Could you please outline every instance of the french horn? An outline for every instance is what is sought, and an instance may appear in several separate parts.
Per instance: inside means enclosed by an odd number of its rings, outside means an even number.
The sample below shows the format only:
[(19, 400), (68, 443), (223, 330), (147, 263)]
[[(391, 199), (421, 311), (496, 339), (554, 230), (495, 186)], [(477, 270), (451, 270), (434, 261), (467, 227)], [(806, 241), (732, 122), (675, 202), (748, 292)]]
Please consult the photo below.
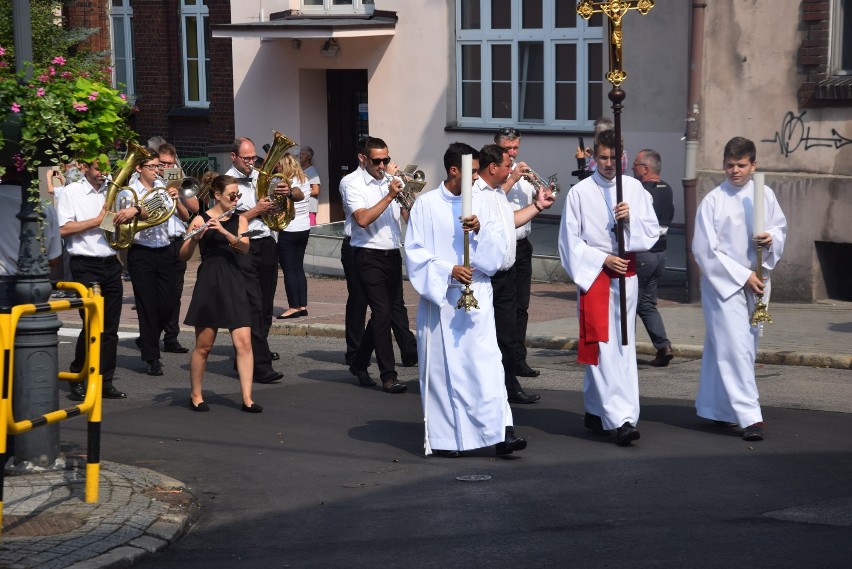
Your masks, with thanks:
[[(117, 250), (127, 248), (132, 244), (135, 234), (140, 231), (163, 223), (175, 212), (176, 204), (173, 199), (170, 208), (162, 197), (154, 194), (141, 202), (148, 212), (148, 219), (143, 221), (136, 218), (129, 222), (118, 225), (114, 224), (113, 219), (116, 212), (123, 207), (129, 207), (139, 205), (140, 201), (137, 194), (133, 188), (127, 185), (137, 165), (152, 158), (151, 152), (131, 141), (127, 143), (128, 150), (122, 162), (123, 163), (107, 182), (108, 186), (105, 202), (107, 213), (100, 226), (110, 247)], [(126, 192), (130, 194), (130, 199), (118, 199), (119, 193)]]
[(273, 171), (280, 160), (288, 150), (299, 145), (280, 132), (273, 130), (274, 140), (260, 168), (256, 168), (259, 173), (256, 184), (258, 201), (269, 196), (275, 202), (276, 206), (272, 211), (261, 216), (262, 221), (272, 230), (279, 231), (286, 228), (295, 216), (295, 202), (291, 196), (281, 196), (274, 193), (277, 184), (283, 180), (283, 176), (277, 174)]

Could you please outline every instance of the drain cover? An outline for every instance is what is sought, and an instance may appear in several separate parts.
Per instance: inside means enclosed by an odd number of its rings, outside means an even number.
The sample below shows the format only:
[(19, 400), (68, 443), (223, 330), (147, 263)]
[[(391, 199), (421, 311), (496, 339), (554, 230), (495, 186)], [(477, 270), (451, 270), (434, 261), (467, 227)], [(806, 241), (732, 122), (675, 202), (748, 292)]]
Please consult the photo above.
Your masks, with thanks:
[(2, 532), (4, 537), (25, 537), (58, 535), (68, 533), (82, 526), (84, 521), (71, 515), (47, 514), (39, 514), (27, 516), (7, 515), (3, 517)]
[(490, 475), (478, 474), (473, 474), (471, 475), (465, 475), (459, 476), (455, 479), (461, 481), (474, 482), (478, 482), (490, 480), (492, 478)]

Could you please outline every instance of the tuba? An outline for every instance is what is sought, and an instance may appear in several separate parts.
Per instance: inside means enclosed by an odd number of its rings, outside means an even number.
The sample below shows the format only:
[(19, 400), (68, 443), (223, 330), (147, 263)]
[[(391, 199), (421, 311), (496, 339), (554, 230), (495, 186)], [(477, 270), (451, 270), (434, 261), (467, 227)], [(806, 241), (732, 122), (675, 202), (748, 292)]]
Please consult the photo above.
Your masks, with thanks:
[(285, 229), (295, 216), (295, 202), (291, 196), (276, 196), (274, 191), (278, 183), (283, 180), (283, 176), (274, 174), (274, 170), (279, 161), (288, 150), (299, 145), (280, 132), (274, 130), (274, 140), (261, 166), (258, 170), (259, 174), (256, 185), (257, 191), (257, 199), (260, 200), (268, 196), (276, 203), (276, 209), (261, 216), (262, 220), (270, 229), (278, 231)]
[[(128, 150), (123, 160), (124, 163), (108, 183), (108, 188), (105, 206), (108, 212), (100, 226), (110, 247), (117, 250), (127, 248), (132, 244), (135, 234), (140, 231), (160, 224), (166, 221), (173, 215), (176, 208), (176, 202), (172, 200), (167, 200), (163, 197), (161, 192), (155, 192), (141, 201), (141, 205), (145, 207), (148, 212), (148, 220), (141, 221), (135, 218), (130, 222), (116, 226), (113, 221), (114, 213), (119, 209), (140, 204), (138, 196), (134, 189), (127, 185), (132, 174), (138, 164), (152, 157), (148, 150), (132, 142), (127, 142)], [(121, 191), (127, 191), (132, 195), (129, 203), (116, 199)]]

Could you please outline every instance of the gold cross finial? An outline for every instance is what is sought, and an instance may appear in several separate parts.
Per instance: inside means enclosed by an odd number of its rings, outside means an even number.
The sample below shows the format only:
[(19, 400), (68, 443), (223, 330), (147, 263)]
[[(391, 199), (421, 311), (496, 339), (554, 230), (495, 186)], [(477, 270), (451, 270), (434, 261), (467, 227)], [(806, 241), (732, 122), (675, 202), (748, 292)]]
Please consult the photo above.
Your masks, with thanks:
[(610, 69), (605, 78), (617, 88), (626, 79), (627, 75), (622, 66), (622, 27), (621, 22), (624, 15), (630, 10), (636, 10), (643, 15), (647, 14), (654, 6), (654, 0), (608, 0), (604, 1), (580, 0), (577, 5), (577, 14), (587, 20), (597, 13), (604, 13), (609, 20), (610, 40)]

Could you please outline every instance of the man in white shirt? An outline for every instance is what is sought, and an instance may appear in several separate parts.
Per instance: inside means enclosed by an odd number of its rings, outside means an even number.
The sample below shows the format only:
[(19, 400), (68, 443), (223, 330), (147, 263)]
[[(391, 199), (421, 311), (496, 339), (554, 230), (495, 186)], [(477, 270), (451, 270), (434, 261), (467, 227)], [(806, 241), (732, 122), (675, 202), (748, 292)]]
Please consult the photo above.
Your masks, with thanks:
[(497, 272), (492, 275), (491, 280), (494, 296), (494, 310), (498, 343), (501, 352), (504, 371), (504, 378), (509, 402), (519, 404), (528, 404), (539, 400), (541, 396), (525, 393), (515, 374), (515, 342), (517, 310), (515, 261), (517, 242), (515, 229), (528, 223), (535, 215), (552, 206), (554, 199), (550, 192), (539, 192), (534, 201), (526, 206), (516, 210), (510, 205), (503, 185), (511, 174), (512, 168), (511, 158), (506, 150), (495, 144), (484, 146), (480, 151), (479, 168), (479, 179), (475, 187), (486, 193), (486, 200), (497, 213), (502, 222), (504, 233), (509, 242), (505, 256)]
[(276, 206), (270, 195), (258, 200), (256, 188), (258, 173), (254, 168), (257, 157), (254, 143), (248, 137), (239, 137), (233, 142), (231, 155), (232, 167), (225, 173), (236, 179), (240, 187), (241, 196), (237, 207), (241, 215), (247, 219), (249, 231), (258, 231), (250, 240), (250, 250), (248, 255), (240, 255), (238, 260), (246, 277), (247, 292), (252, 310), (252, 346), (254, 357), (254, 381), (260, 383), (270, 383), (282, 379), (283, 375), (272, 368), (272, 359), (278, 359), (278, 354), (271, 352), (267, 338), (271, 325), (274, 300), (278, 277), (278, 260), (276, 244), (270, 229), (263, 221), (261, 216), (272, 211)]
[[(70, 255), (70, 268), (74, 280), (88, 286), (94, 282), (99, 283), (104, 300), (104, 327), (101, 346), (101, 372), (103, 376), (103, 398), (124, 399), (127, 395), (113, 386), (123, 294), (122, 268), (115, 251), (110, 246), (100, 225), (106, 214), (106, 196), (109, 186), (106, 182), (106, 172), (101, 170), (96, 160), (89, 164), (80, 163), (83, 177), (80, 181), (65, 186), (57, 199), (57, 210), (61, 236), (65, 239), (66, 247)], [(127, 223), (134, 218), (147, 219), (147, 212), (143, 205), (122, 208), (115, 211), (114, 220), (116, 225)], [(87, 334), (84, 328), (78, 338), (75, 357), (70, 366), (70, 371), (77, 372), (82, 370), (85, 360)], [(70, 383), (72, 400), (83, 401), (86, 387), (80, 382)]]
[(351, 178), (345, 190), (346, 205), (353, 218), (351, 244), (354, 249), (354, 259), (359, 271), (359, 280), (371, 310), (371, 317), (351, 364), (350, 372), (357, 377), (362, 385), (369, 386), (372, 381), (367, 371), (372, 351), (375, 349), (383, 390), (388, 393), (403, 393), (408, 387), (398, 382), (391, 336), (391, 323), (394, 316), (394, 305), (401, 290), (402, 272), (402, 259), (400, 249), (402, 242), (400, 219), (407, 218), (408, 213), (396, 200), (403, 188), (402, 182), (394, 177), (390, 182), (384, 170), (391, 161), (387, 145), (382, 139), (372, 137), (367, 140), (364, 150), (364, 168)]
[[(572, 187), (567, 196), (560, 229), (558, 247), (563, 266), (578, 288), (578, 316), (580, 323), (580, 341), (578, 349), (578, 362), (587, 364), (584, 382), (585, 426), (597, 434), (607, 434), (617, 428), (616, 443), (625, 447), (641, 437), (636, 427), (639, 415), (638, 373), (635, 351), (635, 326), (638, 286), (634, 254), (619, 258), (616, 232), (617, 220), (624, 220), (624, 243), (626, 252), (649, 250), (659, 238), (659, 227), (650, 195), (637, 179), (622, 175), (623, 201), (616, 204), (616, 140), (614, 131), (605, 131), (596, 138), (594, 151), (597, 168), (594, 174)], [(625, 276), (627, 336), (625, 343), (621, 338), (619, 276)]]

